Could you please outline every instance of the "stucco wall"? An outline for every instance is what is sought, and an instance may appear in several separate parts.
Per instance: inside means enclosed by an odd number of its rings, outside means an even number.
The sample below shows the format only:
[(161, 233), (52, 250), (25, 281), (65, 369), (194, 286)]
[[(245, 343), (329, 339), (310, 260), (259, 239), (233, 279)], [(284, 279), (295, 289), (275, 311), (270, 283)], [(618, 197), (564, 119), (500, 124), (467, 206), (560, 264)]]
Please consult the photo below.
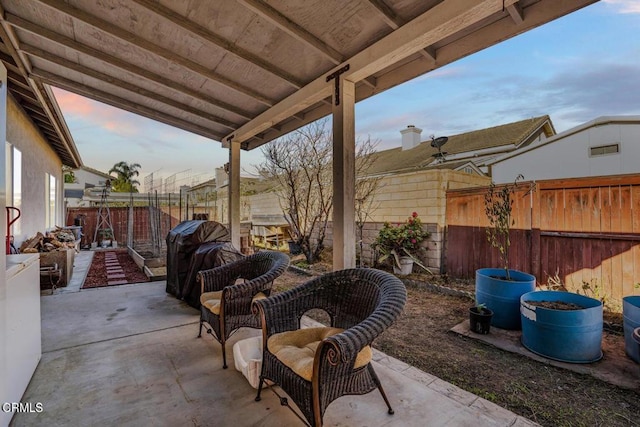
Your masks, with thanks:
[(251, 209), (251, 221), (258, 223), (260, 222), (259, 218), (274, 217), (281, 217), (283, 213), (277, 194), (274, 192), (265, 192), (249, 196), (249, 202)]
[[(626, 123), (610, 123), (597, 126), (593, 126), (554, 140), (547, 144), (492, 165), (492, 175), (495, 183), (502, 183), (513, 182), (517, 174), (523, 174), (526, 180), (530, 181), (535, 180), (614, 175), (636, 173), (640, 172), (640, 168), (637, 161), (640, 157), (640, 121)], [(590, 147), (620, 143), (620, 153), (598, 156), (590, 156)]]
[(46, 173), (53, 175), (56, 179), (57, 193), (58, 197), (55, 216), (57, 225), (63, 226), (64, 216), (62, 166), (61, 161), (28, 117), (12, 98), (8, 95), (7, 110), (7, 141), (21, 151), (22, 155), (22, 214), (20, 218), (20, 234), (14, 236), (17, 248), (26, 239), (33, 236), (39, 231), (45, 231), (46, 221), (46, 205), (48, 198), (46, 191)]

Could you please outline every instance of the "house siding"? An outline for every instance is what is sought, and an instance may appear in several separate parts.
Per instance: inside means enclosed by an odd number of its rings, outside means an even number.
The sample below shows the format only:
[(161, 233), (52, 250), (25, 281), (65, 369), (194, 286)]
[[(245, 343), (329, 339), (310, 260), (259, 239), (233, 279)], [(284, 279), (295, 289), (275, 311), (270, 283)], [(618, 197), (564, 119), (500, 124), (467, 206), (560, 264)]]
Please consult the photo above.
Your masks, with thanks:
[(22, 214), (20, 218), (20, 234), (14, 236), (15, 243), (18, 248), (23, 241), (35, 235), (38, 231), (43, 232), (46, 226), (46, 208), (47, 200), (45, 178), (45, 174), (48, 173), (56, 178), (57, 194), (55, 218), (55, 224), (62, 226), (64, 221), (62, 162), (24, 111), (20, 108), (12, 97), (7, 96), (7, 141), (22, 152)]
[[(528, 180), (557, 179), (579, 177), (607, 176), (640, 172), (637, 160), (640, 156), (640, 117), (621, 119), (627, 122), (608, 122), (604, 120), (596, 120), (576, 131), (570, 130), (532, 149), (526, 150), (519, 154), (513, 153), (509, 157), (492, 165), (492, 176), (496, 183), (512, 182), (518, 174), (522, 174)], [(599, 156), (590, 156), (590, 148), (610, 144), (619, 144), (620, 149), (618, 153)]]

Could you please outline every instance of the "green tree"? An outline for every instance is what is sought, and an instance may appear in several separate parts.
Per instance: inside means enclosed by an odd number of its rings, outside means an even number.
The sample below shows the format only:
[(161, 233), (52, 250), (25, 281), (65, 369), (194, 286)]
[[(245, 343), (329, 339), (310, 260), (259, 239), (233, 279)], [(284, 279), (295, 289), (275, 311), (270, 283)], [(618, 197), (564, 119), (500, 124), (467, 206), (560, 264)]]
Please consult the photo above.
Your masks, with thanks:
[(62, 170), (64, 178), (64, 183), (76, 183), (77, 181), (73, 170), (70, 166), (63, 165)]
[(139, 173), (138, 169), (142, 166), (137, 163), (129, 163), (122, 161), (115, 164), (109, 171), (110, 175), (115, 173), (116, 175), (111, 182), (112, 190), (115, 192), (127, 192), (138, 193), (138, 190), (136, 186), (140, 184), (134, 177), (138, 177)]

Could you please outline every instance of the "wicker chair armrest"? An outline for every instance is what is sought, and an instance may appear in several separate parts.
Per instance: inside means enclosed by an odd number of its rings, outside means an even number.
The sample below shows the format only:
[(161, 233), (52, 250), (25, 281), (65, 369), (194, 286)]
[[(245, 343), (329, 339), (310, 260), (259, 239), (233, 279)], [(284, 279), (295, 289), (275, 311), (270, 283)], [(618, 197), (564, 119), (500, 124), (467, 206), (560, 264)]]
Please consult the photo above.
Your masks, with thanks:
[(328, 361), (332, 364), (340, 362), (353, 364), (359, 352), (365, 347), (373, 342), (389, 325), (384, 325), (369, 318), (359, 324), (340, 333), (326, 338), (324, 341), (331, 344), (332, 348), (327, 354)]
[(236, 261), (210, 269), (199, 271), (196, 276), (196, 280), (201, 283), (202, 289), (202, 293), (216, 291), (220, 291), (225, 287), (234, 283), (236, 279), (240, 276), (245, 262), (244, 258)]
[(259, 314), (263, 317), (263, 321), (262, 325), (267, 337), (277, 333), (299, 329), (300, 323), (295, 304), (290, 298), (288, 299), (283, 295), (289, 293), (289, 291), (277, 294), (265, 299), (254, 301), (252, 309), (254, 313)]

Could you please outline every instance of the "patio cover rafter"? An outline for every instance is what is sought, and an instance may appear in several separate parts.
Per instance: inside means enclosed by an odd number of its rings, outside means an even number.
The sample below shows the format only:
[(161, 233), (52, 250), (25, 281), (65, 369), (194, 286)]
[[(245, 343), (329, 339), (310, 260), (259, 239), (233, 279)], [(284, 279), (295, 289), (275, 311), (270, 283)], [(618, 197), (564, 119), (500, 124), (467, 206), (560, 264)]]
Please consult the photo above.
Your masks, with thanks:
[[(593, 0), (549, 1), (528, 2), (526, 10), (518, 0), (486, 0), (471, 2), (463, 0), (449, 0), (438, 4), (352, 57), (344, 61), (296, 92), (262, 113), (227, 136), (242, 142), (251, 140), (247, 148), (252, 149), (294, 130), (302, 125), (330, 114), (331, 106), (321, 102), (331, 95), (332, 85), (326, 82), (325, 76), (347, 64), (351, 67), (342, 77), (356, 83), (374, 77), (375, 89), (369, 84), (356, 86), (356, 100), (360, 100), (453, 61), (595, 2)], [(288, 123), (288, 118), (303, 113), (303, 123)], [(269, 131), (278, 123), (282, 123), (280, 132)], [(523, 22), (517, 24), (518, 16), (523, 16)], [(437, 61), (433, 61), (428, 57), (437, 57)], [(258, 0), (241, 0), (245, 3)], [(426, 48), (429, 55), (422, 54)], [(260, 139), (251, 139), (259, 135)]]
[(182, 119), (159, 112), (151, 108), (138, 104), (131, 103), (127, 99), (119, 97), (110, 93), (99, 91), (89, 86), (79, 84), (61, 76), (56, 75), (47, 71), (38, 69), (33, 69), (31, 73), (31, 77), (43, 82), (87, 97), (122, 109), (155, 120), (178, 127), (184, 127), (188, 126), (192, 132), (208, 138), (216, 139), (220, 139), (222, 135), (214, 133), (207, 128), (193, 124)]
[(306, 30), (266, 3), (258, 0), (236, 0), (253, 12), (266, 19), (282, 30), (286, 32), (296, 39), (304, 43), (313, 48), (335, 64), (340, 64), (343, 60), (343, 55), (339, 52)]
[[(502, 0), (485, 0), (475, 3), (464, 0), (450, 0), (431, 9), (376, 43), (360, 52), (345, 62), (349, 64), (349, 69), (340, 77), (355, 82), (360, 81), (427, 46), (445, 38), (501, 10), (504, 4)], [(325, 76), (321, 76), (297, 92), (241, 127), (229, 136), (240, 142), (244, 141), (305, 108), (320, 101), (331, 93), (333, 85), (327, 83)], [(342, 68), (342, 64), (333, 69), (332, 71)]]
[(218, 124), (229, 129), (235, 129), (238, 124), (232, 122), (199, 109), (194, 108), (170, 98), (160, 95), (130, 83), (121, 79), (116, 78), (101, 72), (93, 70), (80, 64), (60, 58), (34, 46), (26, 44), (22, 44), (19, 49), (31, 56), (37, 57), (57, 64), (68, 69), (89, 77), (106, 82), (112, 85), (116, 88), (120, 88), (132, 92), (173, 107), (178, 110), (186, 112)]
[(251, 63), (278, 77), (296, 89), (302, 88), (303, 83), (289, 72), (274, 65), (268, 62), (262, 58), (250, 52), (235, 45), (229, 41), (221, 37), (204, 27), (196, 24), (192, 21), (174, 12), (170, 9), (156, 2), (149, 0), (132, 0), (136, 3), (152, 11), (158, 15), (168, 20), (178, 24), (186, 30), (210, 42), (227, 51), (231, 54), (250, 63)]
[(135, 75), (140, 78), (150, 81), (204, 102), (216, 108), (230, 112), (243, 118), (248, 119), (252, 117), (251, 113), (229, 104), (222, 102), (216, 100), (188, 87), (126, 61), (93, 48), (72, 39), (39, 26), (29, 21), (7, 12), (5, 15), (6, 22), (12, 26), (28, 32), (42, 38), (86, 56), (96, 59), (118, 69)]
[(115, 26), (95, 16), (76, 8), (61, 0), (36, 0), (39, 2), (77, 20), (93, 27), (121, 40), (134, 44), (137, 48), (142, 49), (192, 71), (220, 84), (239, 93), (254, 99), (259, 102), (267, 106), (273, 105), (273, 101), (268, 98), (255, 89), (234, 81), (211, 70), (198, 63), (183, 57), (169, 50), (155, 44), (135, 34)]

